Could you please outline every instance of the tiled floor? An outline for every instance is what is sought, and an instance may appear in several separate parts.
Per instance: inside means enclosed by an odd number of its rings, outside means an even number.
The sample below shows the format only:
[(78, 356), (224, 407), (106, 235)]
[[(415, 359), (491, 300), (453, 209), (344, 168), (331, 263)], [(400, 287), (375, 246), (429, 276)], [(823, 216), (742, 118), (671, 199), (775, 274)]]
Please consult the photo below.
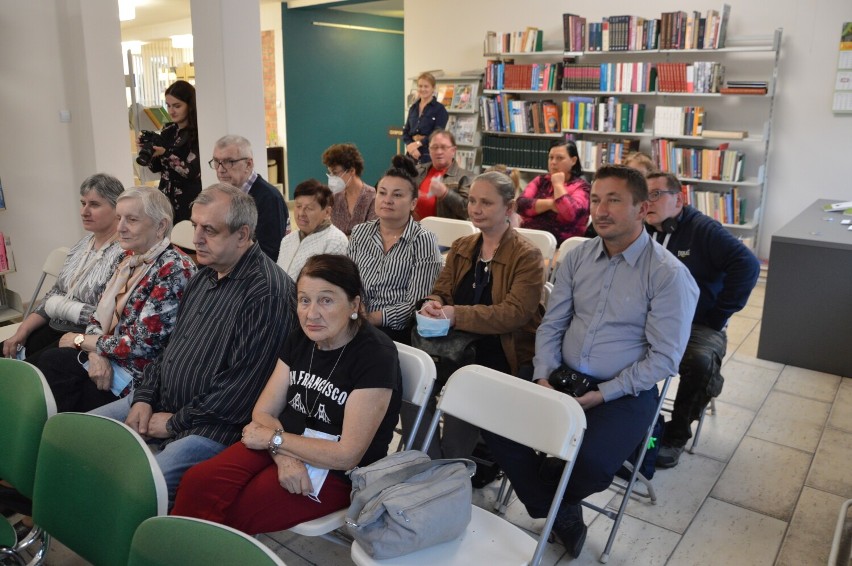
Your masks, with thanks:
[[(790, 565), (826, 564), (840, 505), (852, 495), (852, 380), (756, 359), (764, 290), (760, 284), (752, 295), (747, 308), (732, 319), (728, 331), (729, 345), (724, 367), (725, 389), (716, 404), (718, 414), (707, 416), (696, 454), (683, 454), (679, 467), (658, 471), (653, 482), (660, 496), (656, 506), (644, 501), (631, 501), (608, 564), (657, 565), (743, 564)], [(348, 549), (320, 539), (311, 539), (289, 534), (260, 537), (263, 542), (275, 550), (288, 565), (351, 565)], [(550, 544), (543, 564), (595, 564), (608, 536), (612, 521), (586, 510), (589, 533), (581, 558), (572, 561), (560, 544)], [(511, 502), (506, 518), (533, 532), (544, 522), (530, 519), (518, 501)], [(60, 546), (51, 552), (49, 564), (78, 566), (85, 563)], [(491, 505), (496, 497), (497, 483), (475, 493), (479, 505)], [(591, 497), (599, 506), (612, 500), (615, 492), (607, 491)]]

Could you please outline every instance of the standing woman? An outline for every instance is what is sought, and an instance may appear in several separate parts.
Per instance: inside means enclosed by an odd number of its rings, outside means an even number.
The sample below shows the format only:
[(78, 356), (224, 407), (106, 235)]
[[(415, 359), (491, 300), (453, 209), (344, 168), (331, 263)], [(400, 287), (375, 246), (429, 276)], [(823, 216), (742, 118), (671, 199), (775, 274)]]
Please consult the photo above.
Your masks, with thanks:
[(190, 219), (190, 206), (201, 190), (201, 164), (199, 158), (199, 145), (197, 127), (196, 98), (195, 88), (188, 82), (179, 80), (168, 87), (165, 92), (166, 106), (172, 122), (166, 125), (160, 133), (164, 147), (154, 145), (154, 153), (148, 168), (152, 171), (161, 173), (159, 190), (168, 197), (174, 211), (174, 223)]
[(447, 110), (434, 96), (436, 83), (435, 77), (430, 73), (422, 73), (417, 80), (417, 88), (419, 99), (410, 107), (405, 125), (403, 129), (403, 139), (406, 145), (406, 153), (420, 163), (429, 163), (431, 159), (428, 146), (428, 138), (435, 129), (445, 129), (449, 117)]
[(393, 158), (392, 166), (378, 184), (376, 203), (377, 219), (357, 226), (352, 230), (347, 255), (357, 264), (364, 286), (363, 302), (367, 320), (397, 342), (410, 343), (409, 324), (417, 301), (429, 293), (440, 271), (442, 263), (435, 235), (422, 227), (411, 216), (417, 202), (417, 189), (414, 179), (417, 173), (414, 163), (406, 156), (398, 155)]
[(575, 236), (583, 236), (588, 222), (590, 185), (583, 176), (576, 145), (573, 141), (566, 141), (553, 146), (549, 152), (547, 174), (538, 176), (527, 185), (518, 201), (518, 212), (522, 218), (522, 227), (553, 232), (559, 246), (565, 239)]

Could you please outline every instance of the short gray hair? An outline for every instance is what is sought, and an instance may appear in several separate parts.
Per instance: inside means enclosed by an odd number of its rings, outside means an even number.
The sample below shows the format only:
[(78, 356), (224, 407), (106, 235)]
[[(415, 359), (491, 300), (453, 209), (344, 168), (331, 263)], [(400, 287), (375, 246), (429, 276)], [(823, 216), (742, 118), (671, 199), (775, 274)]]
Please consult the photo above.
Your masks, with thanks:
[(242, 157), (253, 157), (251, 145), (248, 139), (242, 136), (236, 135), (225, 135), (215, 142), (215, 148), (223, 149), (230, 146), (237, 146)]
[(80, 195), (84, 196), (93, 190), (102, 198), (106, 199), (114, 209), (119, 196), (125, 190), (123, 184), (116, 178), (110, 175), (103, 173), (96, 173), (85, 179), (80, 186)]
[(497, 171), (489, 171), (479, 175), (473, 180), (472, 184), (480, 181), (487, 182), (495, 188), (503, 201), (504, 205), (508, 205), (515, 197), (515, 187), (513, 181), (507, 174)]
[(170, 235), (173, 225), (173, 210), (171, 202), (159, 189), (146, 186), (135, 186), (125, 190), (117, 199), (117, 202), (132, 198), (139, 200), (142, 204), (145, 215), (152, 219), (156, 225), (164, 220), (166, 221), (164, 237)]
[(258, 215), (254, 198), (232, 185), (225, 183), (217, 183), (203, 189), (193, 202), (192, 205), (198, 204), (207, 205), (213, 202), (214, 193), (225, 195), (230, 199), (230, 205), (225, 220), (229, 230), (232, 233), (238, 230), (244, 225), (249, 227), (250, 237), (254, 238)]

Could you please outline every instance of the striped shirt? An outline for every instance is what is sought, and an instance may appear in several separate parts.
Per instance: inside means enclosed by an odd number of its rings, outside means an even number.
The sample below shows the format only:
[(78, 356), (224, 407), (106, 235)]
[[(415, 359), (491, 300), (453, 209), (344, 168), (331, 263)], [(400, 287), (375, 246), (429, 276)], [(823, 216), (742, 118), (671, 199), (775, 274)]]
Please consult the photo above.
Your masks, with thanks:
[(364, 301), (367, 312), (382, 311), (382, 325), (400, 331), (408, 326), (416, 302), (430, 293), (442, 266), (442, 262), (435, 235), (411, 218), (398, 241), (385, 254), (379, 227), (379, 219), (354, 226), (349, 242), (348, 255), (358, 265), (364, 289)]
[(152, 404), (154, 412), (174, 412), (168, 423), (178, 439), (190, 435), (199, 435), (224, 444), (232, 444), (240, 438), (241, 428), (250, 421), (252, 409), (276, 363), (278, 352), (295, 321), (295, 286), (290, 278), (255, 244), (244, 254), (230, 274), (220, 280), (215, 270), (205, 266), (189, 281), (180, 305), (177, 323), (168, 345), (163, 354), (147, 367), (134, 392), (134, 401)]

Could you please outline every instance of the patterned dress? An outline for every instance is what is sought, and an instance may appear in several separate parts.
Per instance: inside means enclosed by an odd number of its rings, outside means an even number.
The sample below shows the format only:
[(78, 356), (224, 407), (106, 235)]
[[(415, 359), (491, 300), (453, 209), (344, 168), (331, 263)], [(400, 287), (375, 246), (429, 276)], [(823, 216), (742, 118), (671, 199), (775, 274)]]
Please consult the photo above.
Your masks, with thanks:
[(186, 129), (180, 130), (176, 123), (169, 123), (163, 129), (161, 133), (166, 151), (161, 157), (152, 159), (149, 167), (150, 171), (162, 173), (159, 188), (169, 199), (174, 209), (174, 223), (190, 219), (190, 205), (201, 191), (201, 166), (197, 134), (195, 130)]

